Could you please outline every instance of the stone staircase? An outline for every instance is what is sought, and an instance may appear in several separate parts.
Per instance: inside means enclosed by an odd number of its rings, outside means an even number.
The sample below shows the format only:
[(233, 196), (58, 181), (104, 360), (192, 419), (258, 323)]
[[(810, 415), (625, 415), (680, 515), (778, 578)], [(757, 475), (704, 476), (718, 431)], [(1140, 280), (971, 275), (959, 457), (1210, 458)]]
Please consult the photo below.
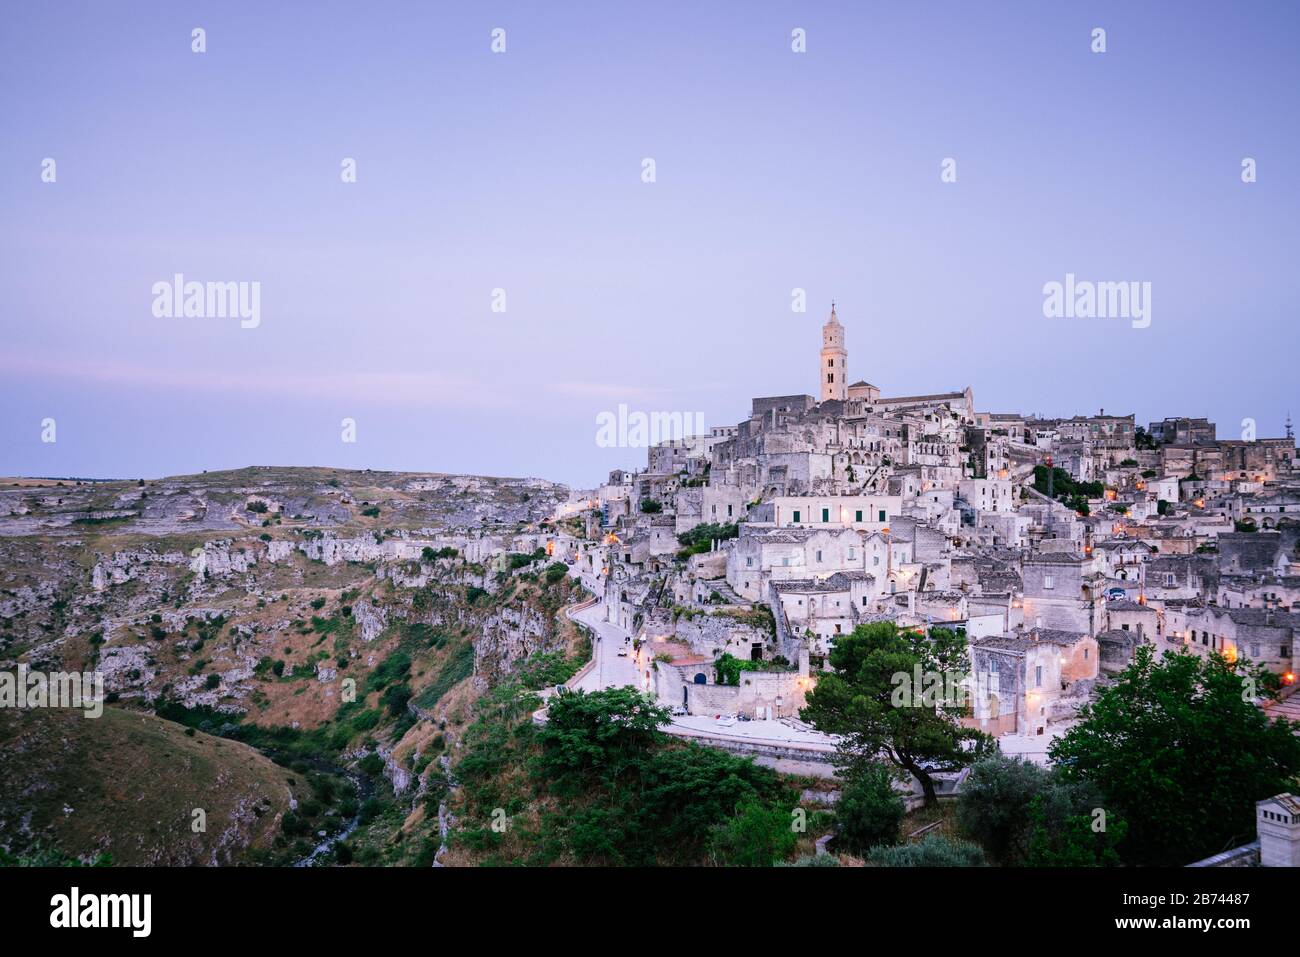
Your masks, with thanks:
[(727, 582), (725, 578), (705, 580), (704, 584), (711, 591), (717, 591), (729, 605), (741, 605), (748, 606), (752, 603), (738, 595)]

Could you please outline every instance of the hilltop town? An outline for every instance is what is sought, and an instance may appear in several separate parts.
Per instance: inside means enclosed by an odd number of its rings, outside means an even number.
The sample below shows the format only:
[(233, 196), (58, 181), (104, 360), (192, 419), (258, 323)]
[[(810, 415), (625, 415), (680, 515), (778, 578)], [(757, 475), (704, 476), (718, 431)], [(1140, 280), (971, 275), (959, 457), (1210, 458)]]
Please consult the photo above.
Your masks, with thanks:
[[(817, 353), (817, 394), (755, 397), (745, 421), (649, 445), (644, 469), (614, 471), (598, 486), (577, 491), (545, 480), (270, 467), (136, 481), (26, 480), (0, 482), (0, 667), (92, 670), (103, 676), (112, 722), (0, 714), (0, 744), (17, 754), (108, 747), (123, 765), (92, 786), (70, 761), (29, 766), (0, 785), (0, 853), (110, 854), (123, 863), (470, 863), (543, 853), (490, 835), (482, 823), (511, 763), (491, 721), (542, 728), (562, 695), (631, 687), (665, 710), (667, 740), (721, 750), (801, 781), (810, 800), (834, 800), (836, 738), (800, 715), (831, 666), (836, 641), (876, 622), (922, 636), (939, 627), (964, 637), (961, 724), (994, 740), (1002, 753), (1045, 765), (1050, 747), (1147, 647), (1264, 666), (1281, 688), (1252, 702), (1270, 719), (1300, 717), (1293, 668), (1300, 609), (1300, 473), (1294, 436), (1224, 439), (1206, 418), (1176, 417), (1139, 425), (1130, 413), (1051, 419), (981, 410), (971, 389), (892, 397), (850, 374), (847, 333), (833, 306)], [(236, 782), (218, 841), (132, 819), (123, 805), (86, 802), (86, 794), (108, 785), (166, 804), (191, 804), (208, 778)], [(907, 777), (895, 783), (913, 811), (962, 788), (968, 770), (936, 773), (929, 792)], [(190, 779), (159, 766), (160, 752), (200, 751), (213, 742)], [(519, 812), (545, 828), (545, 797)]]
[[(969, 637), (971, 674), (984, 677), (971, 700), (971, 724), (997, 737), (1004, 752), (1040, 756), (1100, 685), (1129, 664), (1140, 645), (1243, 658), (1265, 666), (1293, 688), (1295, 643), (1300, 622), (1300, 478), (1294, 436), (1225, 440), (1205, 418), (1174, 417), (1139, 425), (1133, 415), (1099, 414), (1053, 419), (979, 410), (972, 389), (891, 398), (866, 381), (850, 382), (845, 330), (832, 306), (819, 354), (819, 394), (757, 397), (745, 422), (650, 447), (645, 470), (615, 473), (570, 508), (593, 507), (588, 529), (603, 533), (602, 543), (579, 548), (580, 561), (601, 580), (606, 617), (632, 634), (641, 683), (689, 714), (722, 714), (793, 724), (835, 640), (863, 623), (888, 620), (903, 628), (958, 627)], [(750, 663), (743, 683), (720, 686), (710, 665), (724, 652)], [(1297, 703), (1284, 700), (1267, 705), (1295, 717)]]

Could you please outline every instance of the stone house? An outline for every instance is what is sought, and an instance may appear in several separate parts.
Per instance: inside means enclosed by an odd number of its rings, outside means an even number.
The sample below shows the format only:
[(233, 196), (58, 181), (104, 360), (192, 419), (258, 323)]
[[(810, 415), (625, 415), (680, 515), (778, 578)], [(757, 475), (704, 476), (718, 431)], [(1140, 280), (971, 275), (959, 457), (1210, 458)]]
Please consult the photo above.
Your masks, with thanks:
[(1072, 719), (1080, 705), (1085, 702), (1099, 671), (1098, 643), (1086, 634), (1034, 627), (1027, 631), (973, 640), (969, 647), (971, 673), (967, 688), (972, 711), (965, 723), (995, 736), (1006, 734), (1042, 735), (1051, 723)]

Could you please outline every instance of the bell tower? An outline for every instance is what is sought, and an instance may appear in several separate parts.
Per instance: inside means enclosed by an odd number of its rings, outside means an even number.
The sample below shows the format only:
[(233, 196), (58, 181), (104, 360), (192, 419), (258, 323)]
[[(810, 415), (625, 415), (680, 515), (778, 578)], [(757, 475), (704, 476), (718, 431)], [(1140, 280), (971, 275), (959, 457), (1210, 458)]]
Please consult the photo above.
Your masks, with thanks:
[(823, 343), (821, 348), (819, 373), (821, 386), (820, 393), (821, 401), (834, 400), (844, 401), (847, 397), (848, 375), (847, 370), (847, 352), (845, 346), (844, 329), (837, 318), (835, 304), (833, 301), (830, 316), (822, 329)]

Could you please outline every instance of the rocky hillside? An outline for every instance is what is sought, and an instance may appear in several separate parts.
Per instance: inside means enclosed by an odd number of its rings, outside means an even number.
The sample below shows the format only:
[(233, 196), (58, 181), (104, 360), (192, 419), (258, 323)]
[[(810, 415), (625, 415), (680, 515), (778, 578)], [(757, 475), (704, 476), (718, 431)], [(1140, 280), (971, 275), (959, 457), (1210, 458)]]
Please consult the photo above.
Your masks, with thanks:
[[(516, 677), (537, 684), (566, 678), (588, 656), (583, 638), (561, 609), (583, 597), (564, 565), (547, 560), (548, 519), (568, 489), (544, 481), (308, 469), (251, 469), (151, 481), (91, 483), (0, 483), (0, 669), (99, 671), (111, 705), (102, 719), (18, 715), (8, 728), (3, 752), (21, 748), (49, 755), (0, 805), (0, 852), (15, 853), (50, 843), (76, 858), (107, 852), (119, 863), (155, 860), (229, 864), (256, 852), (278, 862), (431, 864), (447, 765), (483, 691)], [(257, 787), (247, 780), (230, 792), (242, 802), (227, 813), (246, 830), (217, 841), (211, 808), (207, 841), (169, 829), (194, 800), (184, 788), (156, 790), (158, 807), (137, 797), (135, 772), (185, 759), (176, 776), (195, 786), (228, 787), (237, 758), (256, 758), (269, 777)], [(129, 759), (104, 765), (98, 818), (76, 810), (94, 790), (77, 765), (82, 756), (118, 747), (129, 728)], [(291, 777), (304, 793), (290, 809)], [(75, 809), (59, 820), (61, 800)]]

